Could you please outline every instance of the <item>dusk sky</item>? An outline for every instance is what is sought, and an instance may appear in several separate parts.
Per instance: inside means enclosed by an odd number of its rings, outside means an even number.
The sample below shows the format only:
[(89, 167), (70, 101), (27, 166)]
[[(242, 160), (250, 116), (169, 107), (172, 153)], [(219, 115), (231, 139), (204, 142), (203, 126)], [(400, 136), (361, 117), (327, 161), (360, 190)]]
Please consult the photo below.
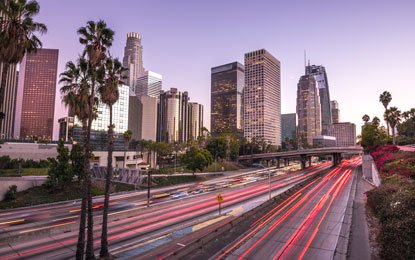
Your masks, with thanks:
[[(355, 123), (359, 134), (363, 114), (383, 118), (383, 108), (378, 100), (381, 92), (388, 89), (393, 98), (391, 105), (405, 111), (415, 106), (414, 98), (415, 82), (414, 72), (415, 66), (415, 1), (335, 1), (331, 0), (311, 1), (245, 1), (241, 0), (195, 1), (155, 0), (147, 1), (71, 0), (38, 0), (42, 10), (35, 20), (47, 24), (48, 33), (41, 37), (44, 48), (56, 48), (60, 50), (58, 74), (62, 72), (67, 61), (76, 59), (82, 49), (75, 31), (89, 20), (103, 19), (116, 33), (111, 53), (122, 60), (127, 32), (133, 31), (142, 34), (144, 68), (163, 74), (163, 89), (175, 87), (182, 91), (188, 91), (191, 101), (202, 103), (205, 108), (205, 126), (210, 127), (210, 68), (216, 66), (235, 61), (243, 62), (244, 53), (263, 48), (268, 49), (281, 63), (282, 113), (295, 113), (297, 84), (299, 78), (304, 72), (304, 49), (311, 64), (324, 65), (328, 74), (331, 99), (339, 101), (341, 120)], [(58, 97), (55, 121), (66, 114)]]

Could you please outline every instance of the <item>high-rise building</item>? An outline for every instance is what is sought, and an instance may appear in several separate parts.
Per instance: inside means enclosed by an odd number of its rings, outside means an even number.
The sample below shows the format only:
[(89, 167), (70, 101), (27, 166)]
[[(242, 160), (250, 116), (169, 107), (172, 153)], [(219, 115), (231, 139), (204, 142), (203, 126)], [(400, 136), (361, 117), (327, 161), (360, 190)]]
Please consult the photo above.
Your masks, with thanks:
[(243, 121), (244, 127), (244, 136), (249, 139), (256, 138), (262, 138), (268, 143), (274, 145), (281, 145), (281, 94), (280, 71), (280, 62), (265, 49), (262, 49), (245, 54), (245, 70), (244, 107), (244, 117)]
[(188, 138), (191, 140), (197, 140), (198, 137), (202, 135), (203, 119), (203, 105), (199, 104), (195, 102), (189, 102), (188, 105), (188, 110), (189, 108), (188, 115)]
[(243, 93), (245, 77), (244, 74), (244, 66), (238, 62), (231, 63), (215, 67), (211, 69), (211, 133), (215, 134), (227, 130), (234, 132), (241, 132), (243, 128), (242, 121), (243, 123)]
[[(9, 67), (6, 77), (6, 83), (5, 88), (3, 94), (3, 104), (0, 108), (0, 113), (3, 113), (3, 118), (0, 119), (0, 139), (4, 138), (8, 139), (13, 137), (14, 131), (14, 127), (16, 104), (17, 87), (18, 77), (18, 73), (16, 70), (16, 65), (11, 64)], [(4, 64), (0, 63), (0, 81), (4, 75), (2, 75), (3, 71), (3, 65)]]
[(137, 97), (144, 96), (148, 96), (155, 97), (159, 99), (161, 88), (162, 90), (162, 75), (156, 73), (151, 71), (146, 71), (142, 73), (141, 73), (137, 81), (135, 88), (135, 93)]
[(298, 85), (297, 92), (297, 102), (296, 109), (298, 117), (298, 125), (297, 136), (300, 147), (304, 148), (313, 144), (313, 137), (317, 135), (321, 135), (321, 113), (319, 92), (316, 81), (314, 77), (310, 75), (305, 75), (300, 78)]
[(160, 98), (158, 106), (157, 137), (157, 141), (173, 143), (175, 142), (180, 143), (186, 142), (188, 139), (188, 100), (189, 102), (188, 92), (181, 92), (176, 89), (178, 88), (172, 88), (167, 91), (161, 91)]
[(143, 96), (138, 97), (134, 95), (130, 95), (129, 125), (129, 129), (132, 130), (133, 135), (133, 139), (138, 140), (149, 140), (156, 141), (157, 125), (157, 97)]
[(307, 65), (306, 68), (306, 75), (311, 75), (315, 78), (319, 91), (321, 110), (321, 116), (322, 132), (323, 136), (327, 134), (327, 125), (332, 124), (332, 119), (329, 88), (327, 74), (324, 66), (318, 65), (320, 66), (314, 65)]
[(59, 50), (55, 49), (39, 49), (36, 53), (28, 54), (24, 57), (20, 65), (17, 96), (16, 103), (15, 130), (15, 138), (27, 138), (36, 137), (46, 139), (52, 139), (53, 133), (54, 112), (56, 87), (58, 58)]
[(354, 146), (356, 143), (356, 128), (355, 124), (348, 122), (344, 122), (340, 123), (335, 123), (328, 126), (328, 135), (336, 137), (337, 141), (337, 146), (341, 147), (350, 146)]
[(128, 68), (127, 78), (126, 78), (125, 82), (135, 93), (136, 82), (140, 75), (144, 72), (143, 61), (143, 48), (141, 42), (141, 37), (139, 33), (133, 32), (129, 32), (127, 35), (126, 45), (124, 50), (123, 67)]
[(331, 103), (332, 119), (332, 123), (339, 123), (340, 121), (340, 110), (338, 104), (339, 103), (335, 100), (332, 100)]
[(296, 140), (297, 126), (297, 114), (295, 113), (291, 113), (287, 114), (282, 114), (281, 117), (281, 130), (282, 128), (281, 134), (281, 138), (282, 142), (286, 142), (286, 139)]

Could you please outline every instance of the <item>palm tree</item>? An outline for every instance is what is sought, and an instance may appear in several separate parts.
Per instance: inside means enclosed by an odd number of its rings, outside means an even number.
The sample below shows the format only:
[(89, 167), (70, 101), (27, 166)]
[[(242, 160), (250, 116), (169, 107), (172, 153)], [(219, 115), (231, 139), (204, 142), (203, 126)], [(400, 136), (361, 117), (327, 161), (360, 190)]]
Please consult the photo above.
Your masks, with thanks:
[[(3, 121), (5, 117), (5, 113), (1, 112), (0, 113), (0, 130), (1, 132), (2, 122)], [(0, 140), (2, 138), (2, 134), (0, 131)]]
[(380, 119), (379, 118), (375, 116), (372, 120), (372, 124), (377, 127), (378, 127), (380, 123)]
[(395, 129), (396, 125), (400, 123), (401, 119), (401, 111), (396, 107), (391, 107), (385, 111), (384, 117), (387, 122), (390, 126), (392, 130), (393, 144), (395, 144)]
[(110, 114), (110, 120), (108, 128), (108, 153), (107, 170), (105, 188), (105, 194), (103, 212), (102, 230), (101, 241), (100, 258), (109, 258), (107, 234), (108, 230), (107, 226), (108, 220), (109, 194), (110, 184), (112, 177), (112, 159), (114, 147), (114, 135), (113, 112), (113, 106), (119, 98), (119, 86), (123, 84), (123, 80), (125, 79), (124, 72), (126, 69), (123, 68), (121, 62), (117, 59), (112, 59), (111, 57), (106, 60), (105, 67), (105, 75), (103, 79), (102, 78), (98, 90), (100, 96), (101, 102), (108, 106)]
[[(385, 109), (385, 113), (386, 111), (388, 106), (392, 99), (392, 97), (390, 93), (391, 92), (385, 91), (379, 96), (379, 102), (381, 102)], [(387, 126), (387, 133), (389, 137), (389, 127), (388, 122), (386, 122)]]
[(127, 150), (132, 137), (132, 133), (133, 134), (131, 130), (130, 129), (126, 130), (123, 134), (124, 142), (124, 149), (125, 147), (124, 154), (124, 159), (123, 168), (127, 167), (126, 166), (126, 152)]
[[(88, 62), (81, 57), (78, 60), (76, 64), (70, 61), (66, 65), (66, 71), (60, 74), (60, 78), (59, 83), (63, 84), (60, 90), (61, 94), (62, 94), (64, 103), (82, 123), (82, 129), (85, 143), (85, 140), (88, 127), (88, 120), (90, 111), (89, 106), (89, 86), (90, 76), (88, 70)], [(87, 199), (87, 187), (85, 183), (85, 167), (81, 173), (77, 173), (81, 178), (84, 187), (82, 196), (80, 222), (77, 246), (76, 259), (83, 259), (85, 236), (86, 215)]]
[(0, 12), (2, 15), (0, 18), (0, 62), (2, 69), (0, 83), (0, 108), (2, 108), (4, 103), (4, 96), (6, 85), (8, 72), (11, 65), (20, 63), (26, 53), (33, 53), (42, 47), (42, 43), (36, 35), (36, 33), (44, 34), (48, 30), (44, 24), (35, 22), (32, 18), (39, 13), (40, 8), (39, 4), (34, 0), (27, 2), (26, 0), (10, 1), (4, 0), (0, 2)]
[(88, 208), (87, 210), (88, 214), (87, 235), (86, 258), (89, 259), (94, 259), (93, 236), (93, 216), (91, 186), (91, 181), (90, 164), (89, 159), (91, 155), (90, 146), (90, 139), (91, 127), (93, 119), (93, 109), (95, 101), (96, 101), (95, 94), (96, 83), (98, 79), (98, 75), (104, 70), (104, 62), (106, 58), (108, 49), (112, 44), (114, 33), (111, 29), (109, 29), (103, 20), (99, 20), (98, 22), (88, 21), (86, 26), (78, 29), (78, 34), (80, 35), (79, 42), (85, 46), (84, 48), (83, 57), (87, 58), (89, 66), (89, 71), (91, 79), (89, 93), (89, 106), (90, 112), (88, 115), (88, 128), (84, 144), (85, 168)]
[(366, 124), (369, 122), (370, 118), (366, 113), (362, 118), (362, 119), (365, 123)]

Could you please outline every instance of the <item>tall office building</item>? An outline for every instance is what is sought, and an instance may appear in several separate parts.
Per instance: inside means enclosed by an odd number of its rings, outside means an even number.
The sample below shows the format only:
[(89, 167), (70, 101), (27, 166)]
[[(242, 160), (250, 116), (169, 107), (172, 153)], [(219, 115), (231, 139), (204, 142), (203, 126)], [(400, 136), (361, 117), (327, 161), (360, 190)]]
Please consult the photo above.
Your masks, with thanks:
[(124, 67), (129, 69), (127, 75), (125, 82), (135, 93), (135, 89), (137, 81), (140, 75), (144, 72), (143, 61), (143, 48), (141, 42), (141, 37), (139, 33), (134, 32), (130, 32), (127, 34), (127, 38), (126, 45), (124, 50), (123, 67)]
[(281, 134), (281, 138), (282, 142), (285, 142), (287, 138), (293, 140), (297, 139), (296, 138), (297, 128), (297, 114), (295, 113), (291, 113), (287, 114), (282, 114), (281, 117), (281, 130), (282, 128)]
[(321, 107), (321, 116), (322, 132), (323, 136), (327, 134), (327, 125), (332, 124), (332, 119), (329, 88), (327, 74), (324, 66), (311, 65), (309, 64), (306, 68), (306, 75), (314, 76), (319, 90), (320, 101)]
[(344, 122), (340, 123), (335, 123), (328, 126), (328, 135), (336, 137), (337, 141), (337, 146), (342, 147), (348, 146), (352, 146), (356, 145), (356, 128), (355, 124), (348, 122)]
[(264, 138), (265, 141), (273, 145), (281, 145), (281, 94), (280, 71), (280, 62), (267, 51), (262, 49), (245, 54), (245, 77), (244, 100), (244, 117), (243, 121), (244, 127), (244, 136), (249, 139), (256, 138)]
[(58, 57), (59, 51), (56, 49), (39, 49), (37, 53), (27, 54), (23, 59), (20, 66), (16, 104), (15, 129), (15, 138), (27, 138), (36, 137), (46, 139), (52, 139), (53, 133), (53, 126), (57, 73)]
[(332, 119), (332, 123), (339, 123), (340, 121), (340, 110), (338, 104), (339, 103), (335, 100), (332, 100), (331, 103)]
[(160, 98), (158, 106), (157, 135), (157, 141), (173, 143), (175, 142), (182, 143), (188, 141), (188, 100), (189, 102), (188, 92), (181, 92), (176, 89), (178, 88), (172, 88), (167, 91), (161, 91)]
[(189, 102), (188, 105), (188, 110), (189, 108), (188, 115), (188, 138), (191, 140), (197, 140), (198, 137), (202, 135), (203, 119), (203, 105), (199, 104), (195, 102)]
[(215, 67), (211, 69), (211, 133), (215, 134), (227, 130), (234, 132), (241, 132), (243, 128), (242, 121), (243, 123), (243, 93), (245, 76), (244, 75), (244, 66), (238, 62), (231, 63)]
[(130, 94), (129, 119), (128, 128), (131, 130), (133, 135), (132, 138), (136, 140), (143, 140), (141, 139), (156, 141), (157, 125), (157, 97), (143, 96), (137, 97), (134, 93)]
[(155, 97), (159, 99), (161, 88), (162, 90), (162, 75), (156, 73), (151, 71), (146, 71), (142, 73), (141, 73), (138, 79), (137, 80), (135, 88), (135, 93), (137, 97), (144, 96), (148, 96)]
[[(6, 77), (6, 83), (5, 88), (3, 94), (3, 104), (0, 108), (0, 110), (4, 115), (0, 122), (0, 139), (4, 138), (8, 139), (13, 138), (14, 130), (15, 113), (16, 105), (17, 86), (18, 78), (18, 73), (16, 70), (16, 65), (10, 65)], [(0, 81), (4, 75), (3, 74), (3, 65), (4, 64), (0, 63)]]
[(298, 85), (297, 92), (297, 102), (296, 109), (298, 117), (298, 128), (297, 135), (299, 146), (303, 148), (307, 146), (308, 144), (310, 147), (313, 143), (313, 137), (321, 134), (321, 113), (319, 92), (318, 88), (317, 83), (314, 77), (310, 75), (305, 75), (300, 78)]

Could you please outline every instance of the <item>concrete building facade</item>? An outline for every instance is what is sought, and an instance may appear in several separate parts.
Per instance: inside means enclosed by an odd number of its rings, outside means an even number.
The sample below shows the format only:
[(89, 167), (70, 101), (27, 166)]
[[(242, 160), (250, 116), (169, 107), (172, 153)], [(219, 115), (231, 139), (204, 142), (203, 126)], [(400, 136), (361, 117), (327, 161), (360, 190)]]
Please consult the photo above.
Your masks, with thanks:
[(300, 78), (298, 85), (297, 92), (297, 102), (296, 109), (298, 117), (298, 127), (297, 136), (300, 149), (313, 144), (313, 137), (321, 134), (321, 113), (319, 92), (316, 81), (314, 77), (310, 75), (305, 75)]
[(282, 114), (281, 117), (281, 130), (282, 128), (281, 134), (281, 138), (282, 142), (285, 142), (286, 138), (294, 140), (296, 139), (297, 129), (297, 114), (295, 113), (290, 113), (288, 114)]
[(203, 105), (199, 104), (195, 102), (189, 102), (188, 105), (189, 112), (188, 113), (188, 128), (189, 126), (188, 133), (188, 138), (191, 140), (197, 140), (198, 137), (202, 135), (204, 109), (203, 111)]
[(355, 124), (348, 122), (343, 122), (339, 123), (335, 123), (328, 126), (328, 135), (336, 137), (337, 141), (337, 146), (341, 147), (352, 146), (356, 145), (356, 128)]
[(244, 106), (244, 116), (243, 120), (244, 130), (244, 135), (248, 140), (254, 138), (263, 138), (269, 144), (281, 146), (281, 87), (280, 62), (265, 49), (255, 51), (251, 52), (245, 54), (245, 83), (243, 104)]
[(211, 133), (216, 134), (224, 131), (241, 132), (243, 128), (243, 93), (245, 77), (244, 66), (238, 62), (231, 63), (211, 68)]
[[(15, 121), (16, 101), (17, 91), (18, 73), (16, 70), (16, 65), (10, 65), (6, 77), (6, 84), (3, 95), (3, 104), (0, 108), (0, 112), (3, 113), (3, 117), (0, 123), (0, 139), (12, 139), (14, 136), (14, 125)], [(0, 81), (4, 75), (3, 74), (3, 65), (4, 64), (0, 63)]]
[(15, 126), (14, 137), (23, 139), (36, 137), (44, 139), (52, 139), (53, 133), (54, 112), (57, 77), (57, 71), (59, 50), (55, 49), (39, 49), (37, 53), (27, 54), (23, 59), (20, 66), (16, 104)]
[(332, 100), (331, 103), (332, 119), (332, 123), (339, 123), (340, 121), (340, 110), (338, 104), (339, 103), (335, 100)]

